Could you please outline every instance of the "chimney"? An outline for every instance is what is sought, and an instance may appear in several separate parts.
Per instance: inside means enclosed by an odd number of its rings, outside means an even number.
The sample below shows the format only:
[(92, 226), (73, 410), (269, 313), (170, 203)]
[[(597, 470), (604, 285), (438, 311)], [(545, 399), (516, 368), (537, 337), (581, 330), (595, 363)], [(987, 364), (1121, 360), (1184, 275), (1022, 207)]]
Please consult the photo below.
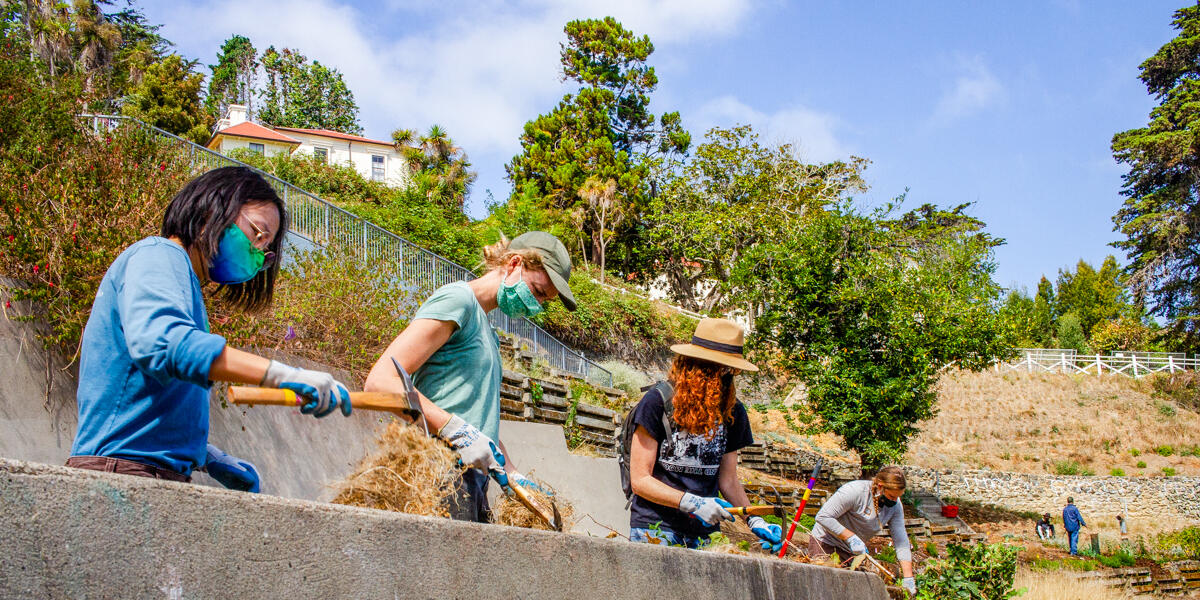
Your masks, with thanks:
[(240, 104), (230, 104), (227, 113), (229, 122), (227, 126), (233, 126), (247, 121), (247, 106)]

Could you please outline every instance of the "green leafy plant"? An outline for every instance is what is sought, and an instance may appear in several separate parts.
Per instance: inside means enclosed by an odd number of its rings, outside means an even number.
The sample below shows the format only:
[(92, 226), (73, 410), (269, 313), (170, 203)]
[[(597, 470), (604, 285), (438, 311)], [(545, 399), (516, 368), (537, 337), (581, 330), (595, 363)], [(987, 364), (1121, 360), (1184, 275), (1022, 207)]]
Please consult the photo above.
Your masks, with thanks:
[(1130, 455), (1134, 457), (1140, 456), (1141, 452), (1138, 448), (1132, 448), (1129, 451)]
[(937, 558), (939, 556), (939, 552), (938, 547), (936, 543), (932, 541), (925, 542), (925, 550), (929, 557), (933, 558)]
[(972, 600), (1001, 600), (1013, 597), (1018, 593), (1012, 588), (1016, 573), (1018, 547), (1001, 544), (984, 544), (969, 546), (951, 544), (947, 546), (945, 559), (934, 559), (927, 561), (925, 571), (917, 576), (917, 598), (927, 600), (961, 599)]
[(1168, 466), (1162, 468), (1162, 472), (1164, 476), (1171, 477), (1176, 475), (1176, 469)]
[(1125, 476), (1125, 471), (1121, 468), (1117, 467), (1111, 469), (1109, 474), (1110, 476), (1121, 477)]
[(1175, 452), (1175, 448), (1170, 445), (1159, 445), (1153, 449), (1155, 453), (1161, 456), (1167, 457), (1173, 455)]
[(894, 564), (898, 564), (898, 559), (896, 553), (895, 548), (891, 546), (885, 546), (876, 554), (876, 558), (881, 561)]
[(1147, 467), (1147, 463), (1144, 461), (1139, 461), (1136, 463), (1136, 467), (1140, 469), (1143, 469)]
[(1053, 465), (1054, 473), (1058, 475), (1078, 475), (1082, 474), (1083, 469), (1078, 462), (1071, 460), (1065, 460), (1061, 461), (1056, 461)]
[(537, 406), (540, 404), (544, 394), (544, 390), (542, 386), (539, 382), (530, 380), (530, 400), (533, 406)]

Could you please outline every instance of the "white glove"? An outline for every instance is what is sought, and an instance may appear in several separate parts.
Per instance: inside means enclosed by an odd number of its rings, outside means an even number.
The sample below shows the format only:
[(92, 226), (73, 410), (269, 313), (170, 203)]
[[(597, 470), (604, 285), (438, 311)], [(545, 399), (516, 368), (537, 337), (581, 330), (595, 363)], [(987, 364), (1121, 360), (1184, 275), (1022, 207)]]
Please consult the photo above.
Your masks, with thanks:
[(910, 593), (908, 594), (915, 594), (916, 590), (915, 579), (912, 577), (904, 577), (901, 582), (902, 587)]
[(856, 554), (864, 554), (868, 552), (867, 546), (865, 544), (858, 536), (853, 534), (846, 541), (852, 553)]
[(330, 374), (326, 372), (297, 368), (272, 360), (263, 378), (261, 385), (265, 387), (288, 389), (304, 397), (309, 401), (300, 407), (303, 414), (311, 414), (319, 418), (329, 414), (340, 405), (343, 416), (349, 416), (352, 410), (348, 389)]
[(460, 460), (464, 465), (482, 470), (486, 472), (499, 471), (503, 474), (505, 461), (504, 457), (493, 440), (486, 436), (476, 427), (466, 422), (457, 415), (452, 415), (450, 420), (438, 431), (437, 435), (451, 446), (460, 456)]
[(711, 497), (701, 497), (685, 492), (679, 504), (679, 509), (696, 517), (710, 527), (717, 524), (722, 520), (733, 521), (734, 517), (725, 509), (732, 507), (729, 503), (719, 498)]

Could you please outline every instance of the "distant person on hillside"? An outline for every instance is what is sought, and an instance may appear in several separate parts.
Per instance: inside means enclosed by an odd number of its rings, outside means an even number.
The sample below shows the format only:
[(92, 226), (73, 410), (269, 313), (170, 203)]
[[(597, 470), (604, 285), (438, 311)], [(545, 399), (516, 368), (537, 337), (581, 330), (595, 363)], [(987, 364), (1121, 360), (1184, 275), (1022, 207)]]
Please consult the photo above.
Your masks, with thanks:
[(1048, 540), (1053, 538), (1055, 534), (1055, 529), (1049, 513), (1044, 513), (1041, 519), (1036, 523), (1035, 530), (1039, 538), (1043, 540)]
[(906, 488), (906, 480), (903, 470), (897, 466), (888, 466), (879, 470), (872, 480), (857, 480), (844, 484), (824, 503), (816, 516), (808, 547), (809, 557), (824, 557), (836, 552), (843, 556), (862, 554), (869, 552), (865, 542), (878, 534), (882, 528), (881, 523), (887, 523), (903, 576), (901, 585), (913, 595), (916, 591), (911, 554), (911, 544), (906, 532), (903, 505), (898, 501)]
[(1117, 517), (1119, 529), (1122, 538), (1126, 537), (1128, 533), (1127, 526), (1127, 522), (1123, 515), (1118, 515)]
[[(732, 320), (705, 318), (698, 323), (690, 343), (670, 347), (675, 354), (667, 381), (651, 387), (633, 410), (625, 426), (633, 428), (628, 460), (631, 498), (630, 541), (696, 547), (705, 544), (712, 533), (719, 531), (720, 522), (735, 520), (727, 508), (751, 504), (737, 475), (738, 450), (753, 443), (747, 410), (736, 396), (735, 377), (739, 372), (759, 370), (743, 357), (743, 328)], [(782, 544), (782, 526), (768, 523), (760, 516), (751, 516), (746, 521), (764, 549), (778, 552)]]
[(321, 418), (339, 408), (348, 417), (351, 411), (347, 389), (327, 373), (296, 368), (227, 346), (224, 337), (210, 333), (202, 287), (211, 282), (236, 307), (253, 311), (267, 306), (272, 298), (287, 219), (282, 200), (261, 176), (244, 166), (211, 170), (187, 183), (167, 206), (160, 237), (148, 237), (131, 245), (112, 263), (101, 281), (81, 342), (78, 393), (78, 428), (67, 466), (187, 482), (195, 469), (203, 469), (224, 486), (257, 493), (261, 482), (251, 463), (227, 455), (209, 442), (209, 389), (213, 380), (290, 389), (307, 399), (300, 411)]
[(1080, 528), (1087, 526), (1077, 508), (1073, 503), (1073, 497), (1068, 497), (1067, 504), (1063, 510), (1063, 515), (1064, 529), (1067, 531), (1069, 539), (1069, 549), (1070, 555), (1077, 555), (1077, 545), (1079, 532)]
[(532, 231), (510, 240), (504, 239), (484, 249), (483, 257), (488, 273), (474, 280), (449, 283), (436, 290), (417, 310), (407, 327), (396, 337), (370, 371), (364, 386), (367, 391), (405, 393), (405, 386), (394, 365), (393, 359), (412, 375), (428, 428), (455, 449), (468, 469), (458, 483), (458, 494), (449, 507), (452, 518), (485, 523), (491, 517), (486, 495), (489, 473), (505, 486), (512, 482), (529, 487), (537, 486), (517, 471), (498, 438), (502, 366), (498, 338), (486, 315), (496, 307), (511, 318), (531, 317), (540, 313), (548, 302), (558, 297), (569, 311), (577, 307), (569, 286), (571, 259), (564, 245), (550, 233)]

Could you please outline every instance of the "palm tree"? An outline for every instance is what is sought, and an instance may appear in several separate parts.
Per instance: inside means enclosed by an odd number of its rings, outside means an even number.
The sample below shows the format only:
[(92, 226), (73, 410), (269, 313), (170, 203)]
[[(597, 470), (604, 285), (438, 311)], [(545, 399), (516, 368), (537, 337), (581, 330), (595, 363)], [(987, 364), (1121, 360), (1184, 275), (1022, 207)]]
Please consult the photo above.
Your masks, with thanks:
[(57, 63), (70, 61), (70, 17), (68, 9), (64, 3), (54, 0), (24, 0), (25, 9), (21, 14), (28, 33), (31, 44), (31, 53), (35, 59), (40, 59), (47, 67), (51, 80), (57, 76)]
[(107, 71), (111, 67), (115, 51), (121, 44), (121, 34), (119, 28), (108, 20), (93, 0), (75, 0), (74, 4), (75, 44), (79, 51), (75, 69), (84, 75), (84, 91), (89, 94), (93, 89), (93, 82), (97, 74)]
[(430, 201), (461, 211), (470, 188), (478, 175), (469, 169), (471, 165), (464, 150), (454, 144), (445, 129), (435, 123), (425, 135), (418, 135), (414, 129), (397, 129), (391, 135), (396, 149), (407, 161), (413, 173), (414, 186)]

